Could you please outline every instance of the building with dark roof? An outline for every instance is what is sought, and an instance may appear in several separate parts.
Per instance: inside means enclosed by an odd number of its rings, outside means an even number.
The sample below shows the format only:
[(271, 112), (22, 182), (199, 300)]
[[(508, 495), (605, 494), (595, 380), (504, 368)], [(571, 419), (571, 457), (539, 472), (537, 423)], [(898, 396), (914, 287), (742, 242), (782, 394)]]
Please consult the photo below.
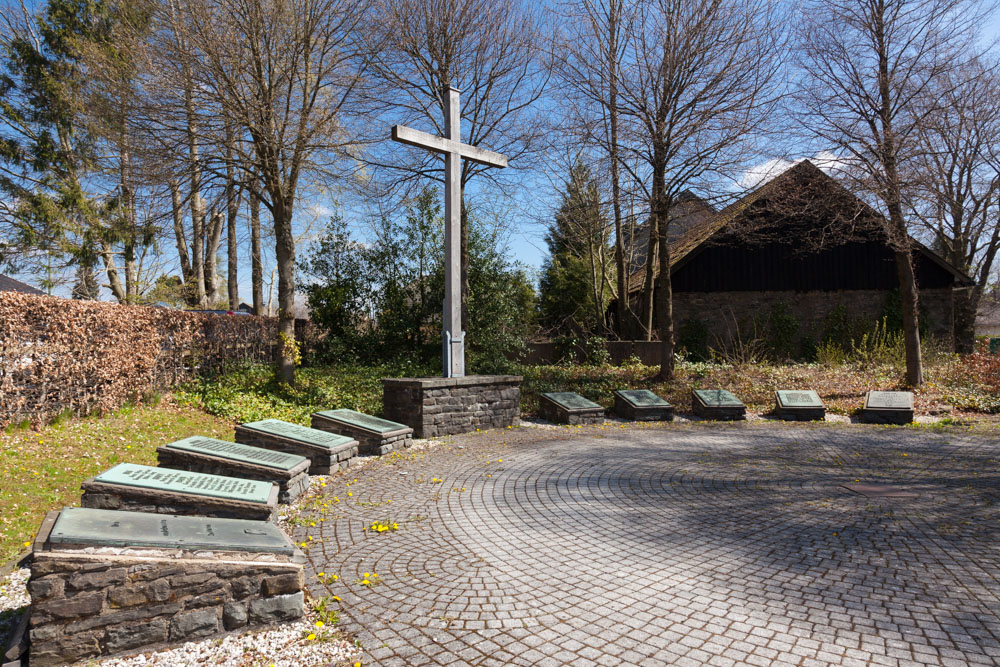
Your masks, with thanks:
[[(709, 215), (701, 205), (699, 214), (669, 243), (675, 338), (683, 346), (685, 335), (703, 331), (708, 346), (722, 348), (734, 339), (765, 338), (774, 313), (780, 313), (803, 347), (819, 342), (834, 328), (869, 329), (898, 302), (898, 282), (894, 254), (885, 235), (883, 221), (879, 214), (810, 162), (804, 160), (723, 209)], [(954, 316), (953, 291), (971, 287), (971, 278), (920, 243), (912, 239), (912, 254), (920, 296), (922, 330), (940, 339), (952, 341)], [(638, 313), (647, 270), (644, 264), (636, 263), (629, 281), (629, 300)]]
[(38, 295), (45, 295), (46, 293), (27, 284), (0, 273), (0, 292), (5, 291), (21, 292), (22, 293)]

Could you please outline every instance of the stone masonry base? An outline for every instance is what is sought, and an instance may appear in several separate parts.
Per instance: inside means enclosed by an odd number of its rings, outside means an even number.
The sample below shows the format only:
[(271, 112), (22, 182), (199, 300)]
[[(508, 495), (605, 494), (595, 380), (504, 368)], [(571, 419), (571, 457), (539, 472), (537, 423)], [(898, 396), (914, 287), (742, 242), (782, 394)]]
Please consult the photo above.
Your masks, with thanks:
[[(198, 552), (129, 547), (39, 549), (37, 541), (28, 587), (31, 598), (29, 667), (63, 664), (143, 648), (179, 643), (246, 627), (263, 626), (299, 619), (304, 613), (304, 576), (301, 552), (289, 557), (270, 553)], [(52, 512), (42, 527), (47, 534), (58, 513)]]
[(456, 378), (387, 378), (382, 380), (384, 413), (386, 419), (403, 423), (414, 428), (414, 437), (427, 438), (469, 432), (479, 429), (501, 428), (518, 425), (520, 421), (520, 390), (521, 376), (496, 376), (476, 375)]

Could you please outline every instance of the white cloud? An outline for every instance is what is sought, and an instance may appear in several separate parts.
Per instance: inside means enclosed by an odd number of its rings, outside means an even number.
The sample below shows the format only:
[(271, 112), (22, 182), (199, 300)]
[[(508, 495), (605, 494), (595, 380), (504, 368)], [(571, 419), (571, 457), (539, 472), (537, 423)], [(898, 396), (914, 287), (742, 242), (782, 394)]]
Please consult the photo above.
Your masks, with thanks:
[(793, 166), (806, 159), (813, 163), (819, 169), (830, 175), (834, 175), (847, 169), (849, 165), (849, 161), (829, 151), (821, 151), (812, 157), (792, 161), (784, 158), (775, 158), (747, 169), (738, 179), (737, 184), (740, 188), (747, 190), (755, 189), (764, 183), (774, 178)]

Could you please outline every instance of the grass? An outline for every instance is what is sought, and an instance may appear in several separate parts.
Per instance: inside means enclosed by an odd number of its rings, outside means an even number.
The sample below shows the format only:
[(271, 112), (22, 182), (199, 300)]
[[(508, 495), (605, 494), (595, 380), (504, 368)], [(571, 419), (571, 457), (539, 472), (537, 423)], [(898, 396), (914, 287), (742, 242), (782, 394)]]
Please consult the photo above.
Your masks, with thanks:
[(167, 398), (154, 405), (129, 406), (104, 417), (64, 418), (40, 429), (14, 428), (0, 434), (0, 508), (0, 564), (11, 562), (26, 550), (47, 511), (80, 504), (80, 482), (124, 461), (156, 465), (156, 446), (192, 435), (205, 435), (230, 440), (233, 436), (232, 423), (189, 406), (179, 405)]

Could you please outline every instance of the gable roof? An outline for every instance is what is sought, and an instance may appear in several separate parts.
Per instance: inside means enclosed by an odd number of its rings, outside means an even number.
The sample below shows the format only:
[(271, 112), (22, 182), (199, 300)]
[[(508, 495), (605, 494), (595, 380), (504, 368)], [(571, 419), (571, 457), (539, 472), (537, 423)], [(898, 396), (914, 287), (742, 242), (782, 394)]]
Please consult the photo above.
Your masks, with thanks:
[[(670, 268), (672, 273), (703, 249), (711, 238), (731, 225), (754, 204), (780, 192), (797, 181), (818, 177), (823, 184), (834, 188), (838, 194), (845, 195), (856, 201), (865, 215), (881, 218), (880, 214), (859, 199), (841, 184), (807, 160), (803, 160), (758, 187), (724, 208), (716, 215), (693, 225), (678, 238), (670, 243)], [(974, 281), (965, 273), (915, 239), (910, 237), (914, 249), (956, 277), (956, 282), (970, 286)], [(629, 294), (642, 289), (646, 271), (644, 265), (629, 277)]]
[(46, 295), (46, 293), (25, 283), (14, 279), (0, 273), (0, 291), (10, 291), (36, 295)]

